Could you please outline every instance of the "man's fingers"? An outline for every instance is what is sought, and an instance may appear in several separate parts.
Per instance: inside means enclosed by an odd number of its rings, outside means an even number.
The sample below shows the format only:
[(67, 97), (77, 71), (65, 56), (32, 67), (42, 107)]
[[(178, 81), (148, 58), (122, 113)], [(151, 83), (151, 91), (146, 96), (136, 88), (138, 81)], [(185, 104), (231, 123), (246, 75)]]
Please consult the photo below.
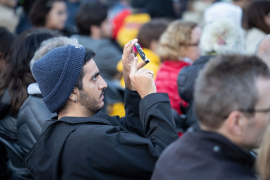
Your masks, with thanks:
[(137, 71), (137, 67), (138, 57), (135, 57), (131, 67), (130, 74), (130, 75), (134, 75)]
[(131, 40), (124, 46), (124, 50), (128, 49), (127, 48), (133, 40)]
[(147, 64), (143, 61), (139, 63), (138, 62), (137, 69), (139, 69), (145, 66)]
[(128, 46), (126, 50), (126, 52), (131, 53), (131, 52), (133, 48), (133, 47), (138, 40), (136, 39), (132, 40), (132, 41)]

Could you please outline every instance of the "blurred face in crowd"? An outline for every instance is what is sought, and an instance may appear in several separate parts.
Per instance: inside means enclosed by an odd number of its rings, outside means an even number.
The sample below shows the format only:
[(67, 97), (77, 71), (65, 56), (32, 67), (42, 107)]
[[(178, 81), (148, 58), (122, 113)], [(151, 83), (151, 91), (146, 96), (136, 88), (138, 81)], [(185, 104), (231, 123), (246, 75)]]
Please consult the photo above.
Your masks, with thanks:
[(108, 18), (106, 18), (101, 24), (100, 31), (101, 29), (101, 38), (111, 38), (112, 36), (112, 25)]
[(83, 88), (82, 90), (79, 90), (79, 96), (78, 101), (86, 110), (91, 112), (91, 113), (95, 114), (100, 110), (103, 108), (104, 104), (103, 100), (104, 98), (104, 89), (107, 88), (107, 85), (103, 78), (100, 76), (98, 67), (96, 65), (95, 61), (92, 59), (86, 63), (83, 69), (84, 69), (84, 76), (82, 80)]
[(15, 7), (17, 2), (16, 0), (0, 0), (0, 3), (4, 4), (11, 7)]
[(66, 5), (64, 1), (57, 1), (59, 2), (54, 2), (52, 8), (47, 16), (46, 21), (45, 27), (52, 30), (60, 30), (64, 28), (67, 17), (67, 14)]
[(270, 28), (270, 11), (267, 16), (264, 17), (265, 24)]
[(197, 26), (194, 28), (193, 29), (191, 33), (191, 39), (187, 46), (186, 44), (185, 51), (185, 57), (189, 57), (188, 58), (194, 61), (200, 57), (200, 52), (201, 54), (200, 50), (199, 45), (202, 32), (201, 28)]
[[(259, 147), (263, 137), (265, 131), (269, 124), (270, 118), (270, 110), (266, 111), (268, 112), (255, 112), (253, 117), (248, 118), (243, 122), (242, 139), (241, 145), (242, 147), (246, 147), (246, 149), (251, 149)], [(255, 110), (265, 110), (270, 109), (270, 90), (269, 92), (270, 84), (270, 80), (259, 78), (257, 81), (257, 88), (259, 101), (257, 103), (255, 107)]]

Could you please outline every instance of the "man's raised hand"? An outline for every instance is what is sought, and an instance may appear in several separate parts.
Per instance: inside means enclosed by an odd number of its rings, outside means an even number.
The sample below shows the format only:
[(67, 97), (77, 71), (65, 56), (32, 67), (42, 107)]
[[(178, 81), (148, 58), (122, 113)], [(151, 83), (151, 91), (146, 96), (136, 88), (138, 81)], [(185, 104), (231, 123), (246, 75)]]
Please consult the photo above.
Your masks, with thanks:
[(138, 58), (135, 58), (131, 66), (130, 73), (129, 77), (132, 85), (139, 94), (140, 95), (142, 99), (147, 95), (152, 93), (156, 93), (156, 87), (153, 78), (153, 73), (147, 69), (141, 68), (139, 70), (137, 64)]
[[(135, 43), (139, 40), (135, 39), (134, 39), (130, 41), (125, 45), (122, 57), (123, 71), (123, 75), (126, 87), (131, 90), (136, 90), (132, 85), (131, 81), (130, 80), (130, 71), (132, 64), (136, 58), (138, 60), (137, 56), (135, 59), (134, 51), (133, 48)], [(147, 63), (144, 62), (140, 62), (138, 65), (137, 69), (141, 68), (142, 67)]]

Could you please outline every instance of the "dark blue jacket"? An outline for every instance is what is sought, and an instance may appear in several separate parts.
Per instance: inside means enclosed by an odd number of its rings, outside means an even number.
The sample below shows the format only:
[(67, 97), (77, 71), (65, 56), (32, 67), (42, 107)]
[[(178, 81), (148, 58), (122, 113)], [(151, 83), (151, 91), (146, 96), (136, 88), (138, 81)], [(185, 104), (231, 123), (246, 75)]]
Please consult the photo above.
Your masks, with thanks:
[(256, 180), (257, 178), (254, 172), (254, 167), (255, 159), (254, 154), (245, 151), (220, 134), (202, 130), (196, 125), (188, 129), (188, 130), (183, 136), (168, 147), (162, 154), (156, 164), (152, 179), (153, 180)]
[(32, 174), (35, 180), (48, 180), (67, 179), (71, 180), (94, 179), (113, 179), (117, 180), (130, 179), (150, 179), (155, 163), (163, 150), (178, 137), (174, 121), (172, 117), (170, 102), (167, 94), (156, 93), (148, 95), (141, 100), (140, 96), (135, 92), (125, 89), (125, 103), (126, 117), (111, 117), (101, 112), (97, 113), (92, 117), (64, 117), (58, 120), (54, 119), (47, 121), (43, 128), (44, 130), (40, 138), (25, 159), (26, 166)]

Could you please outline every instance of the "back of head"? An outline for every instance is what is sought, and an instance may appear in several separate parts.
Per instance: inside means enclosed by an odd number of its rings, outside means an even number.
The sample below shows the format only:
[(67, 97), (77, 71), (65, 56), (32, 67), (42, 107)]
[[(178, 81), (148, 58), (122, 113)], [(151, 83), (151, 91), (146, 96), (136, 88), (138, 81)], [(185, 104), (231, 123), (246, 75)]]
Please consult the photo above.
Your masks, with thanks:
[(270, 1), (266, 1), (266, 0), (264, 1), (256, 1), (250, 5), (250, 6), (247, 11), (246, 15), (246, 19), (247, 25), (249, 29), (254, 28), (260, 29), (262, 31), (267, 34), (269, 34), (270, 32), (270, 26), (268, 25), (267, 24), (265, 18), (269, 16), (270, 10)]
[(200, 47), (203, 55), (218, 54), (237, 53), (244, 54), (245, 50), (245, 46), (244, 33), (243, 29), (237, 24), (231, 20), (226, 18), (222, 18), (224, 19), (219, 19), (210, 23), (207, 24), (204, 29), (203, 32), (200, 43)]
[(237, 110), (246, 110), (253, 109), (259, 99), (256, 83), (258, 77), (270, 78), (270, 73), (266, 64), (255, 56), (250, 57), (239, 55), (219, 55), (212, 59), (200, 73), (195, 86), (194, 101), (196, 113), (201, 124), (209, 128), (219, 128), (220, 126), (231, 112)]
[(50, 51), (59, 47), (62, 47), (70, 45), (79, 46), (79, 44), (77, 40), (76, 39), (72, 39), (65, 37), (56, 37), (49, 39), (42, 42), (39, 49), (35, 52), (34, 56), (31, 61), (30, 64), (30, 69), (32, 73), (33, 74), (32, 70), (33, 64), (44, 56)]
[(11, 109), (13, 116), (17, 113), (21, 105), (28, 95), (27, 90), (28, 85), (35, 81), (30, 71), (29, 65), (30, 61), (33, 57), (35, 52), (39, 47), (42, 42), (43, 41), (53, 37), (58, 36), (54, 32), (46, 29), (30, 29), (19, 35), (13, 43), (12, 46), (12, 54), (8, 63), (6, 67), (6, 70), (3, 76), (3, 81), (0, 81), (0, 97), (3, 94), (5, 89), (8, 88), (10, 93), (11, 99)]
[(0, 73), (4, 73), (3, 72), (5, 68), (6, 63), (7, 64), (8, 57), (10, 56), (12, 51), (11, 52), (11, 47), (12, 43), (15, 39), (15, 35), (10, 32), (5, 28), (4, 27), (0, 27)]
[(169, 20), (163, 19), (154, 19), (149, 22), (144, 24), (140, 29), (138, 35), (137, 34), (139, 44), (143, 47), (146, 48), (150, 49), (151, 42), (154, 41), (158, 41), (161, 35), (166, 29), (170, 22)]
[(270, 35), (267, 35), (260, 43), (256, 52), (256, 55), (268, 65), (269, 68), (270, 66), (270, 49), (269, 51), (270, 47)]
[(34, 26), (39, 27), (44, 27), (46, 23), (47, 17), (49, 13), (53, 6), (53, 3), (59, 1), (65, 1), (63, 0), (36, 0), (32, 6), (29, 14), (29, 19), (32, 23)]
[(191, 39), (191, 33), (193, 29), (197, 26), (197, 24), (193, 22), (178, 20), (176, 20), (171, 23), (166, 30), (161, 36), (159, 42), (159, 46), (157, 52), (161, 59), (177, 60), (178, 58), (182, 56), (185, 46), (188, 45), (188, 44)]
[(81, 5), (81, 6), (77, 13), (76, 18), (76, 22), (79, 29), (79, 33), (82, 35), (87, 35), (87, 36), (91, 35), (90, 26), (94, 25), (99, 26), (101, 26), (102, 22), (107, 18), (108, 9), (106, 5), (105, 4), (98, 1), (89, 1), (85, 3)]

